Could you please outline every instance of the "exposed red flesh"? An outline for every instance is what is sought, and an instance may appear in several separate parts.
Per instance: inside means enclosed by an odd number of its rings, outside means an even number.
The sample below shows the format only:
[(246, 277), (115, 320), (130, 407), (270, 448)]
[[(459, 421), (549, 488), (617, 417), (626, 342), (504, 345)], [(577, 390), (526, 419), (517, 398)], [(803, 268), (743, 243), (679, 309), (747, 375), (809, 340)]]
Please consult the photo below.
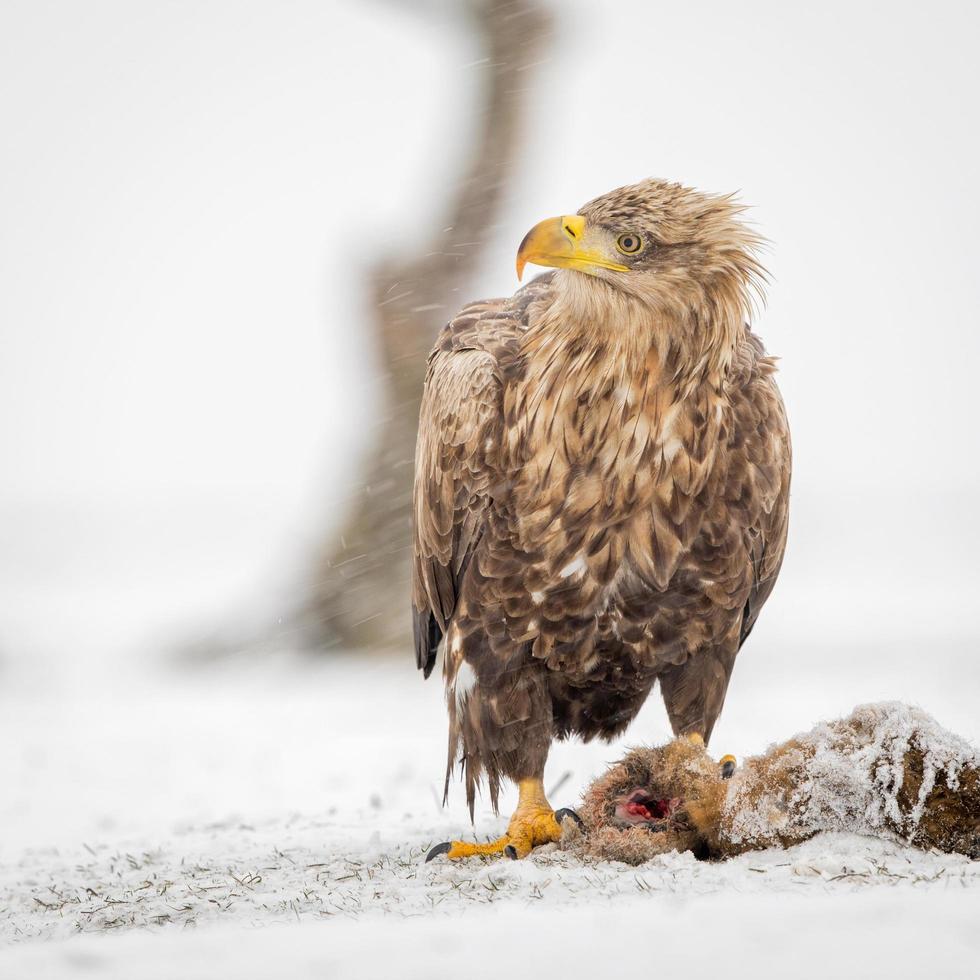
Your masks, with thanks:
[(626, 813), (648, 820), (663, 819), (670, 815), (677, 802), (667, 798), (658, 800), (651, 800), (646, 804), (635, 801), (630, 801), (625, 804)]
[(631, 802), (624, 805), (626, 812), (632, 815), (641, 817), (645, 819), (651, 819), (651, 815), (647, 807), (639, 803)]
[(679, 810), (683, 807), (683, 799), (678, 797), (653, 798), (643, 787), (637, 787), (616, 801), (614, 816), (621, 824), (632, 826), (646, 825), (652, 829), (663, 829), (665, 824), (670, 824)]

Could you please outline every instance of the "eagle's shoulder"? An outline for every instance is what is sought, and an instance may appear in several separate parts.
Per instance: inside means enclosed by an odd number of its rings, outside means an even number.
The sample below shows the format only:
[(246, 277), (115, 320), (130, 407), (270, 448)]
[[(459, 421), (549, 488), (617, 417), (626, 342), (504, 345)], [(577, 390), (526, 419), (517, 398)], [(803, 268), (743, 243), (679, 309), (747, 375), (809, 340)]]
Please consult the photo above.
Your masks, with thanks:
[(728, 396), (734, 412), (732, 436), (737, 446), (749, 453), (751, 463), (789, 463), (789, 429), (782, 398), (776, 382), (777, 358), (768, 355), (761, 339), (746, 326), (736, 348), (727, 383)]
[[(729, 378), (729, 384), (734, 387), (745, 387), (772, 377), (777, 371), (778, 358), (768, 355), (762, 340), (746, 325), (736, 345)], [(770, 386), (775, 390), (775, 385), (773, 381)]]
[(442, 355), (470, 350), (483, 351), (500, 360), (515, 350), (536, 308), (547, 304), (551, 298), (553, 273), (548, 273), (534, 279), (510, 297), (476, 301), (466, 305), (441, 329), (429, 358), (430, 364)]

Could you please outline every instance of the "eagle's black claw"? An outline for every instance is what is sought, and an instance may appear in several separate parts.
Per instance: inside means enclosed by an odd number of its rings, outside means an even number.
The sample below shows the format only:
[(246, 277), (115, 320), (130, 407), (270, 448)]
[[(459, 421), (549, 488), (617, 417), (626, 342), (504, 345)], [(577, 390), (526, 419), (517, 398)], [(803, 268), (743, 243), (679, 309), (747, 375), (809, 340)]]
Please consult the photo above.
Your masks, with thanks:
[(720, 762), (721, 779), (730, 779), (736, 770), (736, 760), (731, 756), (725, 756)]
[(425, 864), (431, 861), (436, 857), (448, 853), (451, 847), (451, 841), (447, 841), (436, 845), (430, 849), (425, 859)]
[(505, 855), (512, 860), (518, 860), (518, 853), (514, 845), (507, 845), (504, 850)]
[(580, 829), (584, 829), (584, 823), (580, 816), (573, 810), (569, 808), (562, 808), (554, 812), (554, 818), (560, 827), (565, 817), (571, 818)]

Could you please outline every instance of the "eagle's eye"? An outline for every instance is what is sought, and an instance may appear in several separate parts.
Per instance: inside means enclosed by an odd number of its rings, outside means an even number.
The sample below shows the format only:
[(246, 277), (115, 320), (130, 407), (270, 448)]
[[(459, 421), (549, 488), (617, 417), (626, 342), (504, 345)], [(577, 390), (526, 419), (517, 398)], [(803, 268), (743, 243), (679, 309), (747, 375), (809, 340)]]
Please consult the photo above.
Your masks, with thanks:
[(634, 254), (639, 251), (642, 245), (642, 241), (638, 235), (631, 233), (620, 235), (616, 242), (616, 246), (619, 251), (624, 254)]

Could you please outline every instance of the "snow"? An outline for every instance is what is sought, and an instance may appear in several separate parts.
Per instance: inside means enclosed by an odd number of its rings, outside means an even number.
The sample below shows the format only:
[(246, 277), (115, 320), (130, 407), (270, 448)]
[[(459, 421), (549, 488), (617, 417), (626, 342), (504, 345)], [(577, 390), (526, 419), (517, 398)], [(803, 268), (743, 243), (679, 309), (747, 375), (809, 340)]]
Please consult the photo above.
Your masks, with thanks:
[[(977, 887), (961, 875), (912, 886), (852, 877), (830, 882), (829, 870), (846, 874), (838, 860), (824, 861), (815, 853), (812, 870), (785, 869), (775, 885), (763, 857), (752, 865), (759, 873), (740, 869), (720, 884), (687, 891), (689, 867), (657, 867), (626, 873), (612, 867), (566, 875), (543, 860), (475, 869), (465, 890), (452, 888), (463, 874), (420, 868), (414, 889), (403, 886), (404, 908), (358, 907), (352, 895), (398, 894), (384, 882), (345, 890), (332, 915), (318, 922), (307, 904), (287, 903), (272, 916), (258, 913), (261, 897), (247, 902), (252, 918), (278, 928), (244, 929), (248, 913), (234, 926), (84, 936), (63, 944), (21, 944), (0, 955), (4, 976), (71, 976), (85, 968), (101, 977), (340, 977), (527, 976), (529, 968), (545, 968), (551, 976), (584, 976), (637, 957), (655, 965), (657, 973), (683, 968), (692, 976), (827, 976), (906, 976), (941, 965), (944, 976), (975, 976)], [(307, 880), (306, 889), (325, 891), (324, 885)]]
[(584, 977), (639, 961), (658, 973), (682, 970), (690, 977), (842, 977), (883, 978), (941, 974), (948, 977), (975, 977), (978, 948), (976, 929), (977, 903), (957, 884), (940, 890), (861, 892), (815, 897), (813, 886), (801, 886), (801, 896), (779, 894), (752, 896), (715, 894), (688, 900), (643, 895), (612, 906), (542, 909), (539, 903), (491, 906), (479, 915), (388, 920), (382, 930), (348, 919), (251, 931), (227, 927), (153, 935), (142, 933), (88, 937), (54, 947), (26, 945), (7, 951), (0, 961), (5, 976), (28, 977), (98, 976), (101, 980), (161, 980), (224, 977), (265, 980), (270, 977), (307, 978), (467, 978)]

